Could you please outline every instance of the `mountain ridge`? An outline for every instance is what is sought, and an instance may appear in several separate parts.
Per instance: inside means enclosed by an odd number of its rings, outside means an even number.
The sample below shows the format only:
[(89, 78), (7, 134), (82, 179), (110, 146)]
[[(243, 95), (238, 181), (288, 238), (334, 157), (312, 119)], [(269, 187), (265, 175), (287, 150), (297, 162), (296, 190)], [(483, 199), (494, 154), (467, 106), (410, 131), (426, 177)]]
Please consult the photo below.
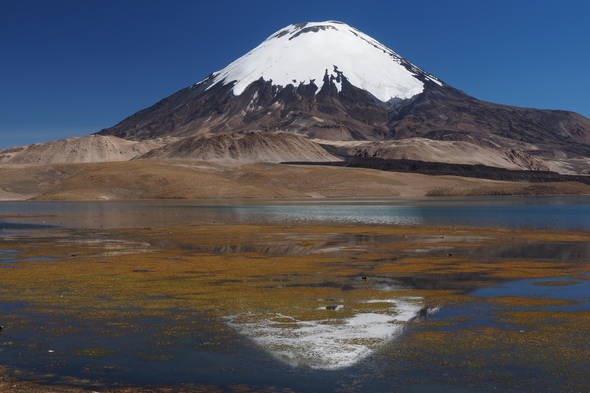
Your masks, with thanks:
[[(460, 140), (515, 151), (519, 154), (539, 156), (543, 159), (551, 159), (562, 152), (567, 156), (586, 157), (590, 155), (590, 120), (574, 112), (514, 107), (479, 100), (445, 83), (402, 57), (386, 46), (341, 22), (328, 21), (291, 25), (279, 30), (250, 52), (199, 82), (181, 90), (123, 120), (111, 128), (101, 130), (99, 134), (112, 135), (134, 140), (142, 140), (165, 136), (183, 137), (213, 133), (243, 132), (253, 130), (286, 131), (324, 140), (362, 140), (383, 141), (417, 137), (435, 140)], [(379, 75), (375, 79), (362, 62), (356, 63), (359, 52), (365, 57), (388, 60), (392, 71), (386, 79)], [(422, 90), (406, 94), (402, 90), (388, 98), (373, 88), (380, 83), (389, 86), (408, 82), (405, 76), (422, 85)], [(301, 48), (293, 48), (293, 40), (312, 53), (303, 57), (310, 63), (316, 62), (323, 71), (323, 78), (319, 80), (317, 69), (312, 67), (300, 70), (284, 59), (291, 59), (290, 49), (299, 55)], [(351, 64), (358, 66), (358, 70), (346, 69)], [(278, 81), (272, 78), (284, 71)], [(326, 48), (331, 48), (327, 54), (319, 53)], [(403, 74), (399, 79), (396, 72)]]
[[(568, 174), (590, 173), (590, 119), (574, 112), (517, 107), (482, 101), (446, 83), (373, 38), (341, 21), (296, 23), (278, 30), (256, 47), (224, 68), (97, 133), (96, 137), (121, 138), (120, 145), (142, 144), (153, 147), (138, 154), (98, 154), (101, 148), (89, 143), (80, 145), (80, 150), (89, 149), (88, 156), (101, 157), (105, 161), (132, 159), (194, 159), (246, 161), (334, 161), (334, 155), (389, 159), (407, 158), (418, 161), (491, 165), (508, 169), (547, 170)], [(22, 162), (83, 162), (88, 160), (68, 150), (71, 143), (56, 141), (44, 146), (40, 145), (17, 152)], [(14, 149), (0, 151), (0, 162), (13, 162)], [(351, 147), (342, 143), (347, 142), (368, 142)]]

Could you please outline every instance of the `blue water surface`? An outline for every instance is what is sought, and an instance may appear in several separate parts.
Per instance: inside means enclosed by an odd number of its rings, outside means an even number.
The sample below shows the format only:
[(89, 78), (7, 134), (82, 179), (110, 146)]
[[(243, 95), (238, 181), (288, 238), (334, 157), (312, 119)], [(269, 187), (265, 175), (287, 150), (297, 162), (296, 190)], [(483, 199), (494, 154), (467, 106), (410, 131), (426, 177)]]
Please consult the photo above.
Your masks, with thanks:
[[(93, 228), (159, 226), (214, 223), (282, 223), (323, 222), (367, 224), (386, 224), (463, 225), (468, 226), (590, 230), (590, 198), (487, 198), (476, 199), (417, 200), (413, 201), (389, 200), (335, 200), (273, 201), (224, 200), (150, 201), (98, 202), (0, 202), (0, 215), (35, 216), (30, 222), (63, 226)], [(15, 221), (22, 223), (23, 219), (17, 220), (0, 219), (0, 229), (16, 229)]]

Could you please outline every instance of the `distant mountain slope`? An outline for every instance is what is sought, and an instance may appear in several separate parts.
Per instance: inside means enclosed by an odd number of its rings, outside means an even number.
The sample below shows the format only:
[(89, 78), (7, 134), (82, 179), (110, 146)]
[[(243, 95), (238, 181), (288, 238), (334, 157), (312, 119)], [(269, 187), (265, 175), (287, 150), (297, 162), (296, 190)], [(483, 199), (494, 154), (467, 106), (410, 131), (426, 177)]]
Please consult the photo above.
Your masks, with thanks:
[(248, 53), (201, 81), (179, 91), (151, 106), (92, 136), (73, 138), (0, 151), (0, 164), (36, 164), (116, 161), (136, 159), (229, 161), (233, 162), (332, 161), (345, 156), (392, 159), (404, 159), (455, 164), (479, 164), (509, 169), (554, 171), (564, 174), (590, 174), (590, 120), (573, 112), (512, 107), (481, 101), (464, 93), (410, 62), (391, 49), (360, 31), (342, 22), (329, 21), (294, 24), (277, 31)]
[(246, 132), (244, 133), (222, 134), (206, 136), (188, 137), (153, 150), (137, 158), (140, 159), (186, 159), (206, 161), (235, 161), (244, 163), (251, 162), (313, 161), (333, 161), (339, 159), (327, 152), (317, 144), (301, 136), (283, 132)]
[(478, 164), (509, 169), (544, 170), (548, 169), (544, 161), (529, 155), (517, 155), (512, 151), (495, 149), (489, 146), (481, 146), (473, 142), (461, 141), (440, 141), (416, 137), (385, 141), (345, 141), (339, 142), (314, 140), (330, 150), (330, 146), (335, 146), (347, 156), (388, 159), (402, 159), (429, 162), (443, 162), (474, 165)]
[(91, 135), (82, 137), (76, 137), (25, 146), (16, 147), (0, 151), (0, 164), (42, 164), (65, 163), (80, 163), (129, 160), (161, 145), (156, 141), (147, 141), (143, 142), (131, 141), (112, 136)]
[[(341, 22), (327, 21), (290, 25), (273, 34), (250, 52), (196, 84), (181, 90), (99, 133), (138, 141), (162, 137), (182, 137), (255, 130), (292, 132), (314, 138), (339, 141), (384, 141), (418, 137), (438, 141), (464, 141), (488, 150), (505, 151), (531, 161), (566, 160), (556, 166), (571, 171), (589, 171), (587, 159), (590, 155), (590, 120), (573, 112), (512, 107), (482, 101), (465, 94), (418, 67), (384, 45), (356, 29)], [(461, 158), (455, 154), (444, 158), (446, 162), (455, 159), (461, 162), (470, 161), (468, 149)], [(492, 161), (496, 157), (490, 156), (483, 161)]]

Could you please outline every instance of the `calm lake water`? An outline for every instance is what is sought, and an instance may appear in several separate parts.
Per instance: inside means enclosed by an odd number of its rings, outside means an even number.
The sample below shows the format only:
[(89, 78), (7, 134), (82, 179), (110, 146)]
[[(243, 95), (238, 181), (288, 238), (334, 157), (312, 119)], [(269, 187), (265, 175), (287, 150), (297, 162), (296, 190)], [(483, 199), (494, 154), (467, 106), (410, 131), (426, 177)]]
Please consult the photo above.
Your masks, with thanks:
[[(22, 378), (97, 388), (112, 386), (173, 386), (181, 384), (215, 385), (210, 391), (359, 392), (570, 392), (590, 391), (590, 343), (590, 243), (582, 232), (581, 238), (530, 237), (527, 228), (590, 230), (590, 198), (524, 198), (408, 201), (231, 201), (51, 202), (0, 202), (0, 250), (0, 324), (8, 326), (0, 334), (0, 364), (23, 370)], [(361, 233), (333, 230), (312, 232), (321, 226), (296, 226), (300, 223), (373, 224), (412, 224), (416, 230), (396, 234), (366, 226)], [(230, 224), (263, 224), (267, 223), (292, 224), (292, 229), (264, 232), (264, 224), (249, 232)], [(474, 227), (467, 229), (421, 232), (420, 225)], [(519, 228), (507, 236), (501, 230), (492, 235), (475, 227)]]
[[(46, 216), (41, 219), (34, 219), (35, 223), (59, 225), (70, 227), (95, 228), (158, 226), (210, 223), (326, 222), (367, 224), (458, 225), (493, 227), (549, 228), (558, 229), (590, 229), (590, 198), (502, 198), (498, 199), (463, 199), (406, 201), (384, 200), (359, 201), (343, 200), (321, 201), (179, 201), (97, 202), (0, 202), (0, 215), (29, 215)], [(7, 220), (0, 220), (0, 225), (8, 228)]]

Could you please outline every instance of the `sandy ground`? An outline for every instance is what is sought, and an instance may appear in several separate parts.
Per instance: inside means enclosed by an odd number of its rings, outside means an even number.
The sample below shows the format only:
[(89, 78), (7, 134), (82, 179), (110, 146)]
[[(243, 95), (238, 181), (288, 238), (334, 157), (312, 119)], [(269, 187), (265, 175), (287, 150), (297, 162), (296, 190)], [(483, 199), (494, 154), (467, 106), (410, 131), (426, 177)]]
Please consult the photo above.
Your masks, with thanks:
[(0, 200), (125, 200), (150, 199), (250, 198), (254, 199), (325, 198), (413, 198), (459, 196), (546, 195), (573, 195), (590, 194), (590, 186), (577, 183), (541, 183), (511, 182), (449, 176), (434, 176), (410, 173), (397, 173), (369, 169), (319, 166), (303, 166), (272, 164), (227, 164), (186, 161), (147, 161), (139, 160), (104, 163), (31, 165), (0, 165)]

